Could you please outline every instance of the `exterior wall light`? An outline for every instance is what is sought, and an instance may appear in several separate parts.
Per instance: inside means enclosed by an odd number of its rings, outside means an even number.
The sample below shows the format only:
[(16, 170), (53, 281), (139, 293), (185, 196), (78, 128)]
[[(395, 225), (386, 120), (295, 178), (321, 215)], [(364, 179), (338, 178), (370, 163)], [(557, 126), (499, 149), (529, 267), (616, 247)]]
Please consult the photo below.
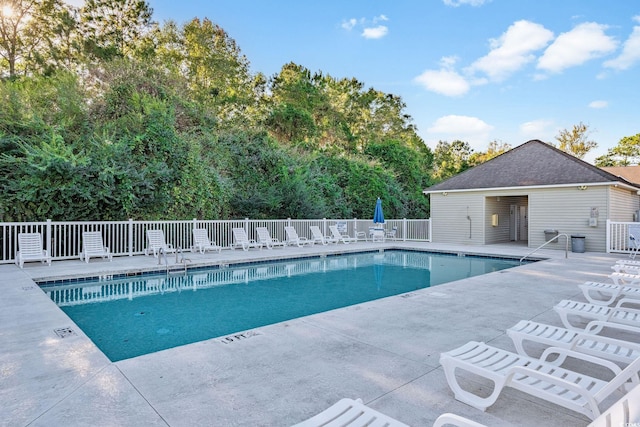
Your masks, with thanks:
[(586, 190), (588, 187), (585, 185), (581, 185), (577, 187), (579, 188), (577, 189), (582, 190)]
[(442, 192), (443, 197), (444, 196), (447, 196), (449, 194), (446, 192)]

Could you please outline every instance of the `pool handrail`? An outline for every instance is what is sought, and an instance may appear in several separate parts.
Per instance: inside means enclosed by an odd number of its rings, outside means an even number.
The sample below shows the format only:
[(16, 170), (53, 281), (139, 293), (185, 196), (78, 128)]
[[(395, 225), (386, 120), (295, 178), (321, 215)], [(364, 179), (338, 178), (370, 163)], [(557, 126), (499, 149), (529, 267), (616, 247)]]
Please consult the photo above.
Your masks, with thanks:
[(569, 236), (566, 234), (562, 233), (556, 235), (552, 238), (525, 255), (521, 258), (520, 259), (520, 264), (522, 263), (524, 259), (525, 259), (540, 249), (562, 236), (565, 237), (566, 241), (565, 252), (565, 258), (568, 258)]

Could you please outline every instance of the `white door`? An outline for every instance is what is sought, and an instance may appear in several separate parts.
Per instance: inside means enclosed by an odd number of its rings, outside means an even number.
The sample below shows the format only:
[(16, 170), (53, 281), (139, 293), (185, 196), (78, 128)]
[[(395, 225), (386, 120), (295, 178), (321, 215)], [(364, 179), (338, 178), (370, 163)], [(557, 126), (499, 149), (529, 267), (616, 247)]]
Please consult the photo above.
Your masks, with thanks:
[(519, 240), (528, 241), (528, 223), (527, 206), (519, 206), (519, 216), (518, 220), (519, 230)]
[(519, 221), (519, 210), (517, 205), (510, 205), (509, 231), (510, 239), (512, 241), (518, 241)]

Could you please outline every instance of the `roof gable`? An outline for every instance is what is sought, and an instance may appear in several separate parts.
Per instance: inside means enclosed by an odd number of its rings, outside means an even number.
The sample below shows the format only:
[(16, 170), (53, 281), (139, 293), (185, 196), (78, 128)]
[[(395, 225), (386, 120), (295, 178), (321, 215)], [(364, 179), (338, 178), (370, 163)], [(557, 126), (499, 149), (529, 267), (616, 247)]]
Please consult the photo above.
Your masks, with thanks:
[(425, 192), (490, 188), (545, 186), (552, 186), (572, 184), (580, 184), (618, 182), (626, 182), (625, 180), (575, 157), (539, 140), (531, 140), (496, 157), (426, 189)]

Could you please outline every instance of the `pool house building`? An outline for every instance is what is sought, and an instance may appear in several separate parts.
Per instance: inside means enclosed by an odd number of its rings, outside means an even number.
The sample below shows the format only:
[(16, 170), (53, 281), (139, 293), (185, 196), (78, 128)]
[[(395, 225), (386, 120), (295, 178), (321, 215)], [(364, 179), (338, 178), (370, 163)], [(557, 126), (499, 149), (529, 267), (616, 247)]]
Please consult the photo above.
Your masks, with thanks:
[(531, 140), (486, 162), (424, 190), (431, 202), (432, 242), (437, 243), (479, 245), (514, 242), (533, 248), (542, 245), (558, 233), (560, 237), (545, 247), (565, 249), (565, 239), (584, 237), (583, 244), (587, 251), (604, 252), (623, 252), (629, 249), (628, 234), (638, 217), (640, 206), (640, 185), (592, 165), (539, 140)]

